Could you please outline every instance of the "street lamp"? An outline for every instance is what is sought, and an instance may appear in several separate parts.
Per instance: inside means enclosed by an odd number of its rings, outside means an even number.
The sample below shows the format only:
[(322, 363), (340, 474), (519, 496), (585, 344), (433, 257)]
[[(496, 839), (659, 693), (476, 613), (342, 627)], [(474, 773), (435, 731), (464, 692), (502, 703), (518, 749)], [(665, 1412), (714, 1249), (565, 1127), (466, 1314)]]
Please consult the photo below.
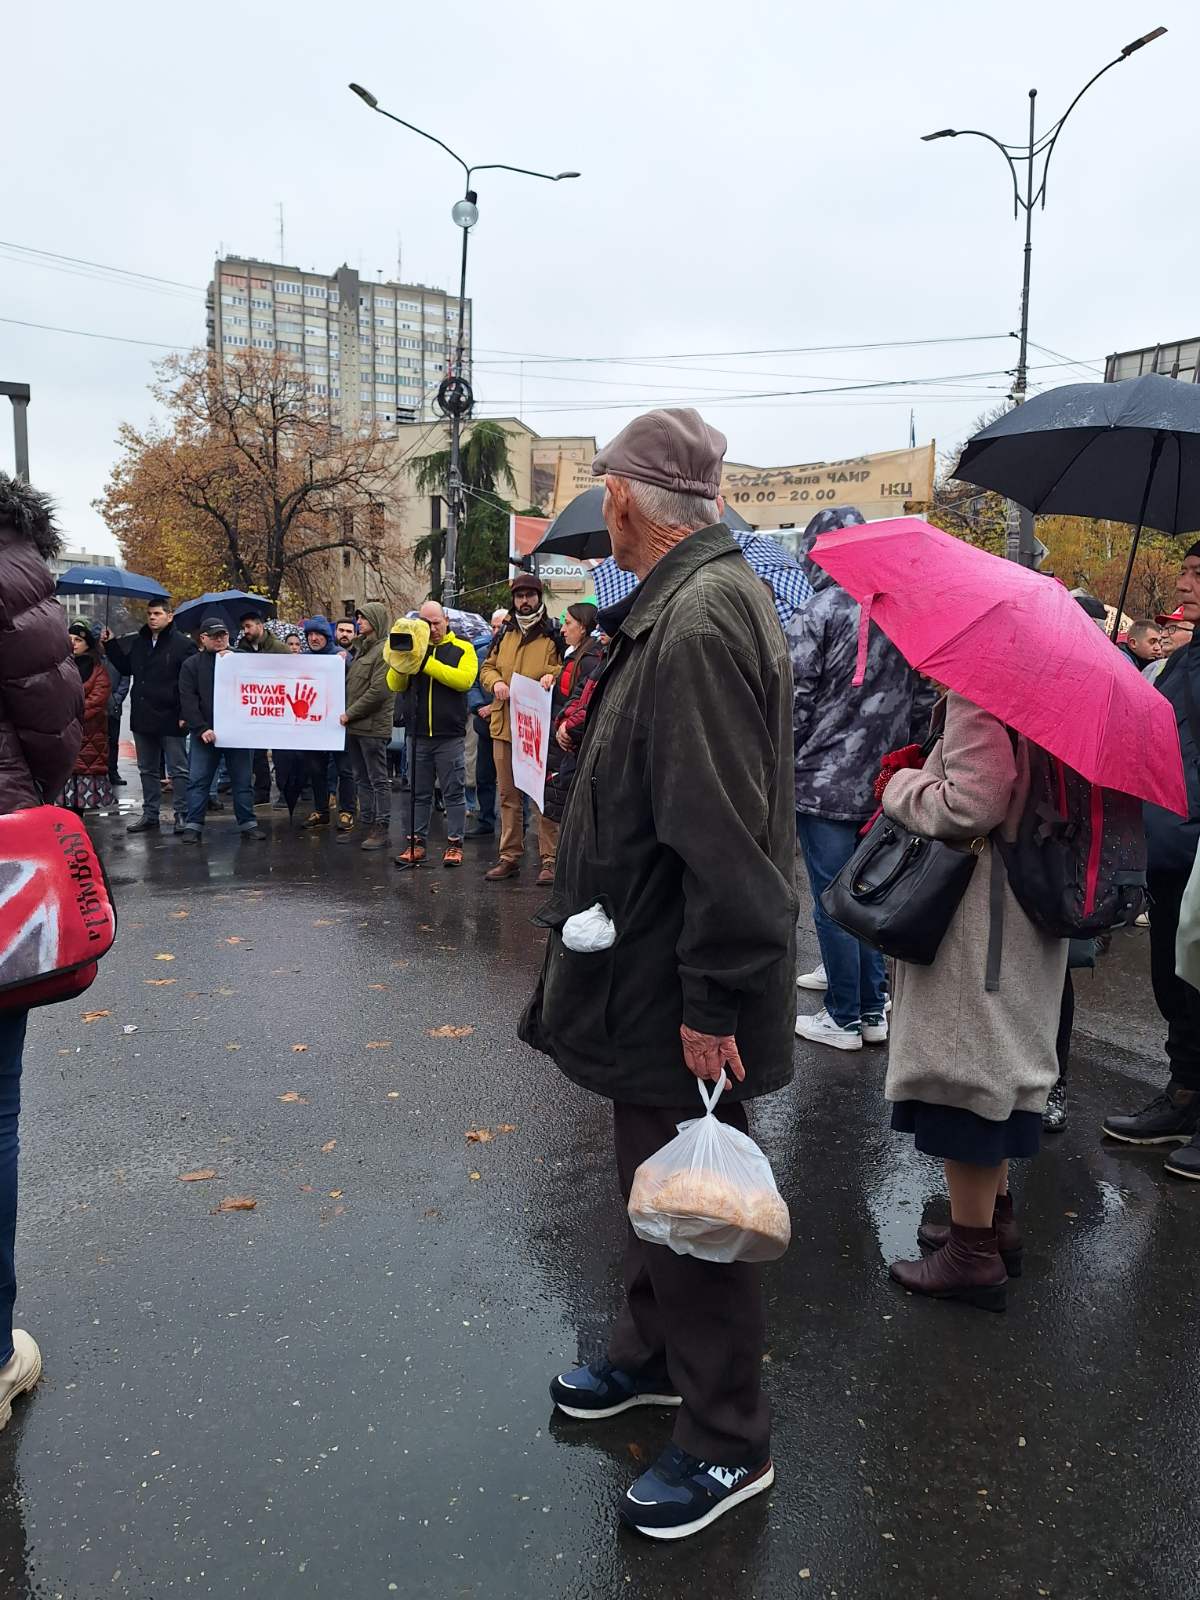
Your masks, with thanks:
[(463, 491), (460, 460), (461, 423), (471, 416), (474, 401), (471, 385), (463, 372), (465, 319), (465, 292), (469, 233), (479, 220), (478, 197), (471, 185), (472, 173), (482, 170), (504, 170), (553, 182), (580, 177), (579, 172), (567, 171), (552, 174), (502, 163), (470, 165), (441, 140), (381, 107), (376, 97), (362, 86), (351, 82), (349, 88), (373, 110), (439, 146), (464, 169), (465, 195), (452, 206), (451, 217), (462, 233), (458, 330), (454, 363), (438, 389), (437, 404), (450, 421), (450, 459), (446, 499), (445, 570), (442, 599), (445, 605), (453, 604), (457, 595), (457, 549), (459, 524), (463, 513)]
[[(1110, 70), (1168, 31), (1160, 26), (1124, 47), (1120, 54), (1088, 80), (1055, 124), (1040, 136), (1035, 136), (1036, 89), (1029, 90), (1029, 136), (1027, 145), (1006, 143), (981, 130), (946, 128), (922, 137), (923, 142), (966, 136), (978, 136), (997, 147), (1008, 164), (1013, 186), (1014, 217), (1025, 211), (1025, 231), (1018, 359), (1010, 398), (1019, 405), (1026, 397), (1028, 370), (1027, 360), (1033, 211), (1039, 203), (1044, 210), (1047, 188), (1048, 166), (1061, 131), (1072, 111), (1095, 82)], [(1033, 515), (1010, 501), (1007, 528), (1007, 557), (1028, 566), (1034, 566), (1038, 547), (1033, 531)], [(1025, 166), (1025, 183), (1022, 195), (1018, 164)], [(1035, 165), (1041, 159), (1040, 179), (1035, 189)]]

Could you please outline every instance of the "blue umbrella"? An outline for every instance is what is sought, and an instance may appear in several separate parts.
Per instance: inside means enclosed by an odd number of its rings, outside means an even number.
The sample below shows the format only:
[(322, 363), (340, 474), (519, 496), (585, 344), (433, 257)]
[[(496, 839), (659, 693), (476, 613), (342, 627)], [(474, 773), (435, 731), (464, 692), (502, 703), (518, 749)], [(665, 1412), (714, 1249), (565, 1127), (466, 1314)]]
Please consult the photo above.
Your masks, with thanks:
[(105, 615), (107, 620), (109, 603), (112, 596), (140, 601), (164, 600), (168, 599), (168, 591), (153, 579), (115, 567), (82, 564), (69, 567), (56, 581), (56, 591), (60, 594), (104, 594), (106, 601)]
[(184, 632), (194, 632), (207, 616), (215, 614), (224, 620), (229, 630), (231, 639), (235, 636), (241, 616), (252, 609), (265, 619), (274, 615), (277, 603), (266, 597), (241, 591), (209, 592), (176, 607), (175, 620)]

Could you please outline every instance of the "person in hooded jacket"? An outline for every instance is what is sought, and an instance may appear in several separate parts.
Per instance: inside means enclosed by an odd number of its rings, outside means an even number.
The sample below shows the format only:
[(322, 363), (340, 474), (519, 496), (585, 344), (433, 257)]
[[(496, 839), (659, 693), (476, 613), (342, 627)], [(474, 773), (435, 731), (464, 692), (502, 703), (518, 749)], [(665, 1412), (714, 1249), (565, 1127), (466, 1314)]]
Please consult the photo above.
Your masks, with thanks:
[(109, 775), (108, 726), (112, 684), (104, 663), (104, 653), (97, 633), (85, 619), (79, 619), (71, 624), (68, 631), (73, 651), (73, 660), (84, 688), (83, 737), (72, 774), (64, 787), (57, 803), (79, 812), (113, 804), (113, 796)]
[[(387, 747), (391, 737), (394, 693), (388, 684), (388, 666), (383, 650), (390, 628), (391, 615), (381, 602), (366, 602), (356, 613), (358, 632), (347, 664), (346, 709), (340, 719), (347, 732), (347, 742), (356, 784), (358, 817), (367, 832), (360, 847), (364, 850), (380, 850), (388, 847), (391, 793), (387, 767)], [(339, 842), (350, 835), (339, 833)]]
[(159, 828), (162, 793), (161, 773), (163, 761), (171, 781), (175, 834), (184, 832), (188, 767), (185, 732), (179, 699), (179, 675), (184, 661), (195, 652), (194, 644), (174, 623), (174, 613), (168, 602), (152, 601), (147, 605), (146, 622), (140, 629), (117, 640), (106, 627), (100, 641), (120, 673), (132, 676), (130, 727), (133, 733), (142, 788), (142, 817), (125, 830), (130, 833), (156, 832)]
[[(1193, 636), (1184, 647), (1171, 652), (1154, 684), (1175, 710), (1187, 788), (1188, 812), (1186, 819), (1153, 804), (1144, 805), (1147, 843), (1147, 880), (1152, 909), (1150, 921), (1151, 973), (1155, 999), (1168, 1028), (1166, 1051), (1171, 1067), (1167, 1087), (1140, 1112), (1110, 1114), (1103, 1123), (1104, 1134), (1134, 1145), (1181, 1145), (1164, 1161), (1164, 1170), (1176, 1176), (1200, 1180), (1200, 992), (1176, 973), (1176, 942), (1182, 898), (1200, 846), (1200, 641)], [(1184, 624), (1200, 622), (1200, 540), (1186, 550), (1176, 587)]]
[(824, 509), (810, 521), (796, 551), (815, 592), (784, 629), (791, 656), (794, 690), (795, 792), (798, 836), (807, 871), (822, 962), (817, 972), (800, 976), (800, 988), (825, 988), (825, 1006), (813, 1016), (798, 1016), (795, 1027), (799, 1037), (849, 1052), (887, 1039), (887, 984), (884, 957), (831, 921), (819, 898), (856, 849), (861, 829), (879, 807), (873, 788), (885, 755), (909, 743), (923, 707), (926, 721), (935, 699), (879, 627), (870, 625), (863, 683), (855, 687), (861, 606), (808, 556), (819, 535), (865, 522), (856, 507)]
[[(68, 642), (65, 614), (55, 598), (55, 583), (48, 562), (62, 550), (49, 499), (23, 482), (0, 472), (0, 816), (35, 807), (59, 791), (71, 775), (82, 740), (83, 685)], [(14, 1252), (17, 1210), (18, 1132), (22, 1062), (28, 1011), (0, 1009), (0, 1430), (8, 1423), (13, 1399), (33, 1388), (43, 1370), (40, 1350), (29, 1334), (11, 1325), (16, 1290)], [(0, 968), (4, 963), (7, 928), (0, 918)]]
[[(313, 792), (314, 808), (303, 825), (307, 827), (324, 826), (330, 822), (329, 802), (331, 794), (336, 792), (339, 830), (347, 833), (354, 824), (355, 784), (348, 748), (335, 751), (310, 753), (309, 768)], [(321, 657), (345, 659), (336, 644), (334, 627), (324, 615), (316, 614), (302, 624), (308, 654)]]

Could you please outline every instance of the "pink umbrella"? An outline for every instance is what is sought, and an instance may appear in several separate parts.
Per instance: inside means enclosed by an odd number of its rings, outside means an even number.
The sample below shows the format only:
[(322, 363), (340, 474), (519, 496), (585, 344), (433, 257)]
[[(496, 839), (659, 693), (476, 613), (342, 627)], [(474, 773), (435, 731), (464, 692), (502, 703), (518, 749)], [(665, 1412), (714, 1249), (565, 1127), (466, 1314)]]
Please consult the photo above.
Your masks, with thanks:
[(1174, 710), (1054, 579), (990, 555), (915, 517), (874, 522), (820, 536), (810, 557), (862, 604), (858, 683), (864, 666), (868, 623), (874, 619), (913, 667), (991, 713), (1092, 782), (1153, 802), (1186, 816), (1187, 795)]

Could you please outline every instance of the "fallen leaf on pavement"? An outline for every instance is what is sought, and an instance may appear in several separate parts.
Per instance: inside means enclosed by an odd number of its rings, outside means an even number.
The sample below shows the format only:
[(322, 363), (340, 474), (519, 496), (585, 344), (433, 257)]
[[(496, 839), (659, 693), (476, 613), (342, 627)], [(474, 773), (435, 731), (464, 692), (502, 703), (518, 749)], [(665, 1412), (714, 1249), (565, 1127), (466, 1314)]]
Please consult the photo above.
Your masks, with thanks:
[(476, 1171), (469, 1172), (469, 1177), (471, 1181), (479, 1181), (481, 1178), (481, 1174)]
[(321, 1146), (321, 1153), (329, 1153), (336, 1147), (337, 1139), (331, 1139)]
[(462, 1038), (470, 1035), (475, 1031), (473, 1025), (458, 1025), (446, 1024), (437, 1028), (425, 1030), (428, 1036), (434, 1038)]
[(643, 1447), (639, 1444), (635, 1442), (630, 1442), (627, 1446), (628, 1453), (633, 1460), (637, 1462), (641, 1462), (645, 1459)]
[(335, 925), (334, 919), (321, 918), (313, 921), (312, 926), (317, 927), (330, 926)]
[[(401, 1097), (400, 1091), (389, 1091), (387, 1094), (387, 1098), (397, 1099)], [(68, 1051), (60, 1051), (60, 1053), (71, 1053)]]
[(250, 1211), (256, 1209), (257, 1203), (256, 1199), (244, 1196), (240, 1197), (232, 1197), (226, 1196), (217, 1206), (212, 1209), (212, 1214), (240, 1211)]
[(392, 1042), (389, 1038), (384, 1040), (377, 1040), (367, 1041), (365, 1048), (370, 1049), (382, 1049), (390, 1047)]
[(237, 992), (235, 989), (227, 987), (220, 987), (211, 992), (215, 995), (227, 997), (235, 995)]
[(225, 939), (226, 944), (237, 945), (243, 942), (243, 939), (239, 936), (230, 936)]
[(424, 1218), (436, 1218), (440, 1216), (440, 1211), (434, 1207), (426, 1210), (422, 1214)]
[(175, 983), (179, 980), (173, 977), (165, 977), (165, 978), (146, 980), (143, 982), (148, 986), (167, 986)]
[(185, 1173), (178, 1176), (178, 1181), (185, 1182), (196, 1182), (210, 1180), (217, 1176), (215, 1169), (207, 1168)]
[(168, 953), (157, 953), (154, 957), (155, 960), (160, 961), (165, 961), (169, 962), (175, 960), (175, 955)]
[(390, 987), (386, 984), (380, 983), (374, 983), (367, 986), (372, 990), (381, 991), (387, 990)]
[(284, 1103), (294, 1103), (305, 1104), (309, 1103), (307, 1098), (294, 1091), (287, 1091), (277, 1098)]
[(329, 1197), (337, 1199), (342, 1197), (343, 1191), (339, 1189), (329, 1192)]
[(292, 1051), (298, 1053), (306, 1052), (309, 1048), (307, 1044), (301, 1043), (296, 1043), (291, 1046)]
[(408, 967), (409, 963), (407, 960), (394, 960), (392, 963), (393, 968), (400, 970), (404, 970)]
[(310, 1184), (306, 1184), (301, 1186), (300, 1187), (300, 1192), (311, 1193), (314, 1191), (314, 1186)]
[(240, 1051), (242, 1047), (240, 1043), (226, 1043), (226, 1049), (230, 1051)]
[(109, 1016), (110, 1012), (107, 1010), (94, 1010), (82, 1013), (82, 1021), (85, 1023), (91, 1023)]
[(497, 1126), (495, 1132), (502, 1134), (506, 1134), (517, 1131), (516, 1125), (510, 1124), (502, 1124)]
[(490, 1141), (493, 1137), (492, 1132), (486, 1128), (467, 1129), (465, 1137), (470, 1142), (485, 1143)]
[(185, 909), (182, 909), (169, 914), (173, 919), (178, 920), (186, 919), (189, 915), (189, 910)]

